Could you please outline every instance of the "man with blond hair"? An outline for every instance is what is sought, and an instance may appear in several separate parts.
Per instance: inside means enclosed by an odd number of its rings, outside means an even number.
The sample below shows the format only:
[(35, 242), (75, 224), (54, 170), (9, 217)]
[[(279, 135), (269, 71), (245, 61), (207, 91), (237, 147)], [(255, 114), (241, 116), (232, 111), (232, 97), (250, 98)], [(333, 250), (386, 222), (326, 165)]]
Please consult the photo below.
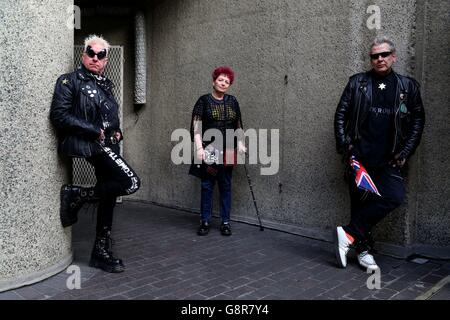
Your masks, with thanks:
[(351, 247), (356, 249), (358, 262), (363, 269), (379, 269), (372, 254), (373, 242), (371, 232), (374, 226), (403, 202), (405, 195), (402, 168), (419, 145), (425, 122), (424, 111), (418, 82), (412, 78), (400, 75), (391, 68), (398, 59), (394, 43), (386, 37), (378, 37), (371, 43), (369, 56), (372, 70), (354, 75), (350, 79), (343, 93), (335, 113), (334, 129), (338, 152), (347, 155), (343, 158), (348, 166), (351, 155), (364, 166), (372, 179), (380, 195), (357, 188), (354, 179), (349, 179), (349, 185), (351, 204), (351, 222), (345, 226), (339, 226), (334, 230), (336, 258), (340, 267), (344, 268), (347, 264), (347, 253)]
[(113, 256), (110, 237), (113, 219), (113, 210), (118, 196), (128, 195), (138, 191), (140, 184), (140, 180), (134, 171), (119, 154), (119, 143), (123, 138), (119, 120), (119, 106), (112, 92), (113, 83), (103, 75), (107, 63), (110, 46), (106, 40), (96, 35), (91, 35), (85, 39), (81, 66), (73, 72), (60, 76), (56, 83), (50, 114), (50, 119), (58, 131), (59, 145), (58, 150), (61, 155), (71, 157), (85, 158), (94, 167), (97, 181), (95, 187), (85, 187), (70, 185), (63, 185), (61, 189), (61, 201), (60, 216), (63, 227), (67, 227), (77, 222), (77, 214), (85, 202), (98, 202), (96, 233), (96, 237), (89, 265), (113, 273), (124, 271), (125, 267), (122, 260)]

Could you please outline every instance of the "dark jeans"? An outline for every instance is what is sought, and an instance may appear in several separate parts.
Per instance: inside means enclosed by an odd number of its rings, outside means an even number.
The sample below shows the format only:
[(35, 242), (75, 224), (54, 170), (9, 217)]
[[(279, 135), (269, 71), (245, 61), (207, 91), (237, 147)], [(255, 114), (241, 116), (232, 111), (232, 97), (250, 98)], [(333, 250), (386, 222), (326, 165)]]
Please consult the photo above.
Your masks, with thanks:
[(381, 197), (372, 193), (368, 193), (357, 188), (354, 180), (350, 181), (349, 186), (351, 205), (351, 220), (349, 225), (344, 226), (344, 230), (354, 237), (356, 241), (357, 252), (367, 250), (372, 246), (371, 231), (374, 226), (378, 223), (387, 215), (403, 203), (405, 196), (404, 180), (399, 169), (388, 166), (374, 168), (366, 168), (381, 195)]
[(85, 159), (94, 166), (97, 183), (95, 187), (95, 194), (100, 198), (97, 213), (97, 224), (96, 229), (98, 233), (104, 227), (112, 228), (113, 216), (113, 212), (116, 202), (116, 198), (119, 196), (132, 194), (138, 190), (140, 186), (140, 179), (133, 170), (120, 155), (116, 147), (114, 151), (110, 148), (105, 147), (102, 153)]
[(214, 177), (211, 176), (206, 178), (202, 178), (201, 183), (201, 220), (204, 222), (209, 222), (212, 214), (213, 196), (215, 181), (217, 180), (219, 188), (220, 198), (220, 215), (222, 222), (229, 222), (230, 218), (231, 202), (231, 187), (232, 173), (233, 167), (229, 166), (228, 167), (220, 166), (219, 170), (216, 176)]

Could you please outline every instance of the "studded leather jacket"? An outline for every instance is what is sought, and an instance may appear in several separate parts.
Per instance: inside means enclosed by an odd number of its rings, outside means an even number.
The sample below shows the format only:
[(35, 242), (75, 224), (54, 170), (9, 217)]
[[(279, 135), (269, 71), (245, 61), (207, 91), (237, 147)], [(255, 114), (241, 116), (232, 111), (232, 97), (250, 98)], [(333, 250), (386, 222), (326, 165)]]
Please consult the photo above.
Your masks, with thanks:
[[(425, 116), (418, 82), (412, 78), (393, 73), (397, 78), (397, 84), (394, 109), (395, 114), (394, 119), (394, 129), (392, 145), (392, 155), (406, 159), (411, 156), (419, 145), (425, 122)], [(360, 128), (367, 116), (372, 103), (372, 79), (369, 72), (356, 74), (351, 77), (342, 95), (336, 110), (334, 122), (334, 129), (337, 149), (338, 153), (343, 153), (347, 151), (349, 145), (354, 144), (360, 139)]]
[[(98, 139), (101, 133), (101, 129), (105, 129), (105, 135), (109, 138), (107, 133), (120, 132), (121, 134), (118, 112), (118, 105), (112, 94), (112, 83), (109, 79), (104, 78), (100, 81), (93, 76), (83, 65), (76, 70), (68, 74), (64, 74), (57, 79), (50, 112), (50, 117), (52, 124), (57, 128), (59, 141), (58, 151), (62, 154), (72, 157), (90, 157), (101, 152)], [(109, 111), (108, 128), (106, 130), (101, 112), (102, 107), (106, 101), (106, 106)]]

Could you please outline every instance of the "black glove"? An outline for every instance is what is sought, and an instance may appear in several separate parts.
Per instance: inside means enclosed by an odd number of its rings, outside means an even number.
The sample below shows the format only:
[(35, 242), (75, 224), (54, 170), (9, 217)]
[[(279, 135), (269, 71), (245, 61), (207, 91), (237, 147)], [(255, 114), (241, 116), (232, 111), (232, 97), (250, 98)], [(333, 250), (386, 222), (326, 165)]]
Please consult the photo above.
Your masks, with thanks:
[(401, 168), (405, 165), (406, 161), (406, 158), (400, 153), (399, 153), (394, 156), (394, 157), (389, 163), (392, 167), (396, 167)]
[(348, 163), (352, 154), (352, 152), (353, 148), (354, 148), (352, 144), (347, 144), (349, 145), (345, 145), (345, 147), (343, 149), (343, 159), (344, 163)]
[(348, 183), (354, 178), (352, 173), (352, 169), (350, 163), (350, 159), (352, 155), (353, 145), (350, 144), (345, 146), (342, 160), (344, 164), (344, 181)]

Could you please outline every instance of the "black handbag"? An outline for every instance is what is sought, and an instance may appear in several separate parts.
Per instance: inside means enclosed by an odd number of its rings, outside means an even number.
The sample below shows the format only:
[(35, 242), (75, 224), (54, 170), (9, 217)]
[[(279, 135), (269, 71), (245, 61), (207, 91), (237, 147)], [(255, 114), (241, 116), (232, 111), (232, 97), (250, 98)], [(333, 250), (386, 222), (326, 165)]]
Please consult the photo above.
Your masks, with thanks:
[(189, 170), (189, 174), (197, 177), (201, 179), (203, 178), (214, 177), (216, 176), (219, 170), (218, 164), (217, 164), (220, 154), (219, 150), (215, 148), (211, 145), (207, 146), (209, 147), (205, 147), (205, 153), (206, 161), (202, 161), (202, 164), (194, 163), (194, 159), (193, 159)]
[(212, 164), (210, 165), (206, 164), (203, 160), (202, 164), (198, 164), (192, 163), (190, 166), (189, 170), (189, 174), (201, 179), (210, 177), (214, 177), (218, 174), (219, 169), (217, 164)]

